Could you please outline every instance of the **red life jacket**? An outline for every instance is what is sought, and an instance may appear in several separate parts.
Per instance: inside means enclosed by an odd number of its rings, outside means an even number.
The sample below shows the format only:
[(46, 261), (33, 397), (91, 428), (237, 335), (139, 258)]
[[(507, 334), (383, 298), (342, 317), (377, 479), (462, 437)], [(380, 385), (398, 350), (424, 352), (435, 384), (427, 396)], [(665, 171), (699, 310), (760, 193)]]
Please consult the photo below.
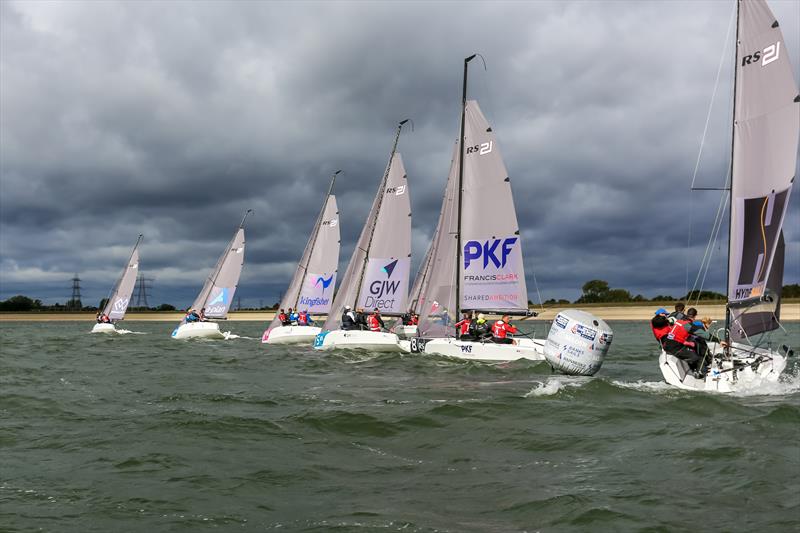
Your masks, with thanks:
[(517, 333), (517, 330), (514, 326), (507, 324), (501, 320), (498, 320), (492, 327), (492, 335), (497, 338), (506, 338), (508, 333)]
[(308, 324), (308, 317), (307, 313), (303, 312), (301, 312), (298, 316), (298, 321), (297, 319), (298, 325), (299, 325), (303, 326)]
[(459, 331), (459, 335), (465, 335), (468, 333), (469, 329), (470, 319), (463, 319), (454, 325), (456, 328), (460, 328)]
[(411, 317), (410, 324), (413, 325), (418, 325), (418, 317), (415, 315)]
[(695, 344), (688, 341), (689, 332), (683, 326), (691, 321), (685, 320), (677, 320), (673, 326), (670, 329), (666, 336), (667, 339), (672, 340), (685, 345), (692, 346)]
[(664, 326), (660, 328), (657, 328), (651, 325), (652, 331), (655, 337), (658, 341), (662, 341), (663, 337), (669, 333), (673, 326), (669, 325)]
[(286, 322), (288, 319), (287, 315), (284, 313), (280, 313), (278, 316), (278, 320), (281, 322)]
[(374, 315), (370, 315), (367, 320), (370, 331), (372, 331), (379, 332), (381, 328), (380, 329), (380, 324), (377, 319)]
[(109, 323), (110, 321), (109, 317), (108, 316), (104, 314), (103, 316), (102, 314), (101, 321), (104, 323)]

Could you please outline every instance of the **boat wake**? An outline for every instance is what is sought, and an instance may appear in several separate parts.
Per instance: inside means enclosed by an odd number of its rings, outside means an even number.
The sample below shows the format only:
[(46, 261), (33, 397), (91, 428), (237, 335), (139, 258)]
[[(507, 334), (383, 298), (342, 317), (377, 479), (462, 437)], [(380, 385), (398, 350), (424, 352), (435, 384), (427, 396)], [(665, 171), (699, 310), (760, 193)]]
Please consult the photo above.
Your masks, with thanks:
[(225, 340), (239, 339), (252, 340), (258, 340), (256, 339), (251, 337), (245, 336), (241, 336), (233, 333), (229, 331), (225, 332), (222, 332), (222, 336), (223, 335)]
[(148, 333), (144, 332), (141, 332), (124, 329), (118, 329), (117, 328), (116, 333), (123, 335), (128, 334), (142, 335), (146, 335)]
[(524, 395), (525, 398), (543, 396), (549, 396), (554, 395), (561, 391), (571, 388), (579, 388), (589, 383), (592, 379), (580, 378), (572, 378), (564, 376), (560, 376), (556, 378), (551, 378), (544, 382), (539, 383), (532, 389)]

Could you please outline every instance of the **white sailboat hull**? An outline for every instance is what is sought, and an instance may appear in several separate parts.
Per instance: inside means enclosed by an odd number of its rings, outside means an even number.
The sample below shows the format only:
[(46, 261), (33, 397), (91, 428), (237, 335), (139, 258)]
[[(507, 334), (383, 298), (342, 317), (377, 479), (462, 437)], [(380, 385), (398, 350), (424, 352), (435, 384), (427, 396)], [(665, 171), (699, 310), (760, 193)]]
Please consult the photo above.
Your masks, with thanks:
[(269, 344), (312, 344), (316, 336), (322, 331), (320, 327), (306, 326), (280, 326), (270, 330), (266, 330), (262, 336), (262, 343)]
[(116, 333), (117, 331), (113, 323), (96, 323), (90, 333)]
[(401, 352), (402, 350), (398, 343), (399, 340), (397, 334), (386, 332), (378, 332), (355, 330), (332, 330), (334, 331), (323, 332), (314, 340), (314, 349), (324, 350), (343, 349), (361, 349), (376, 352)]
[(539, 361), (545, 360), (544, 346), (546, 341), (539, 339), (515, 338), (516, 344), (498, 344), (490, 341), (482, 342), (459, 340), (452, 338), (436, 338), (427, 341), (424, 345), (423, 353), (431, 355), (439, 355), (458, 359), (491, 362), (500, 362), (524, 359)]
[(418, 332), (418, 325), (399, 325), (394, 328), (394, 332), (398, 335), (399, 338), (405, 338), (417, 336)]
[[(732, 357), (727, 360), (715, 361), (710, 365), (706, 377), (696, 378), (685, 362), (662, 350), (659, 360), (659, 367), (667, 383), (678, 388), (687, 390), (728, 393), (756, 389), (765, 384), (777, 382), (787, 363), (787, 357), (775, 351), (733, 343), (731, 351)], [(709, 343), (709, 350), (717, 356), (721, 354), (721, 347), (715, 343)]]
[(171, 336), (175, 339), (202, 338), (224, 339), (225, 337), (219, 328), (219, 324), (215, 322), (188, 322), (180, 325), (172, 332)]

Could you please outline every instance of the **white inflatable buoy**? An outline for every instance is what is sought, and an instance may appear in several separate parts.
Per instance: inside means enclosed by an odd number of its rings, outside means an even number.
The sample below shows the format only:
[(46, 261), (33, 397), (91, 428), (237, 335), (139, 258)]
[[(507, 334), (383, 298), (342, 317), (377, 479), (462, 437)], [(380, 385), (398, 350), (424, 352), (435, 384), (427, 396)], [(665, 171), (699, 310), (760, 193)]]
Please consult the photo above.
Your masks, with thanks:
[(606, 322), (589, 313), (573, 309), (568, 309), (558, 313), (554, 319), (545, 344), (545, 357), (549, 364), (555, 369), (570, 375), (579, 375), (590, 376), (595, 374), (600, 368), (612, 342), (613, 332)]

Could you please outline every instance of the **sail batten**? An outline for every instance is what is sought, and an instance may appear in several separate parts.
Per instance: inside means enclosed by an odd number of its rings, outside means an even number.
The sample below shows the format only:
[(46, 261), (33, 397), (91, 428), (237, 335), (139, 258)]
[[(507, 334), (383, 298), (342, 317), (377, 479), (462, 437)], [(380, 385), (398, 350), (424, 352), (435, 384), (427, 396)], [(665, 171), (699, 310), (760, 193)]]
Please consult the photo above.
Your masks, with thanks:
[(782, 284), (783, 258), (781, 250), (783, 224), (787, 211), (796, 166), (798, 139), (800, 135), (800, 105), (795, 101), (798, 93), (781, 30), (774, 22), (774, 16), (764, 0), (740, 1), (736, 74), (736, 94), (734, 110), (728, 298), (731, 312), (730, 336), (737, 340), (778, 327), (779, 291), (756, 306), (738, 306), (739, 302), (762, 298), (773, 284)]

